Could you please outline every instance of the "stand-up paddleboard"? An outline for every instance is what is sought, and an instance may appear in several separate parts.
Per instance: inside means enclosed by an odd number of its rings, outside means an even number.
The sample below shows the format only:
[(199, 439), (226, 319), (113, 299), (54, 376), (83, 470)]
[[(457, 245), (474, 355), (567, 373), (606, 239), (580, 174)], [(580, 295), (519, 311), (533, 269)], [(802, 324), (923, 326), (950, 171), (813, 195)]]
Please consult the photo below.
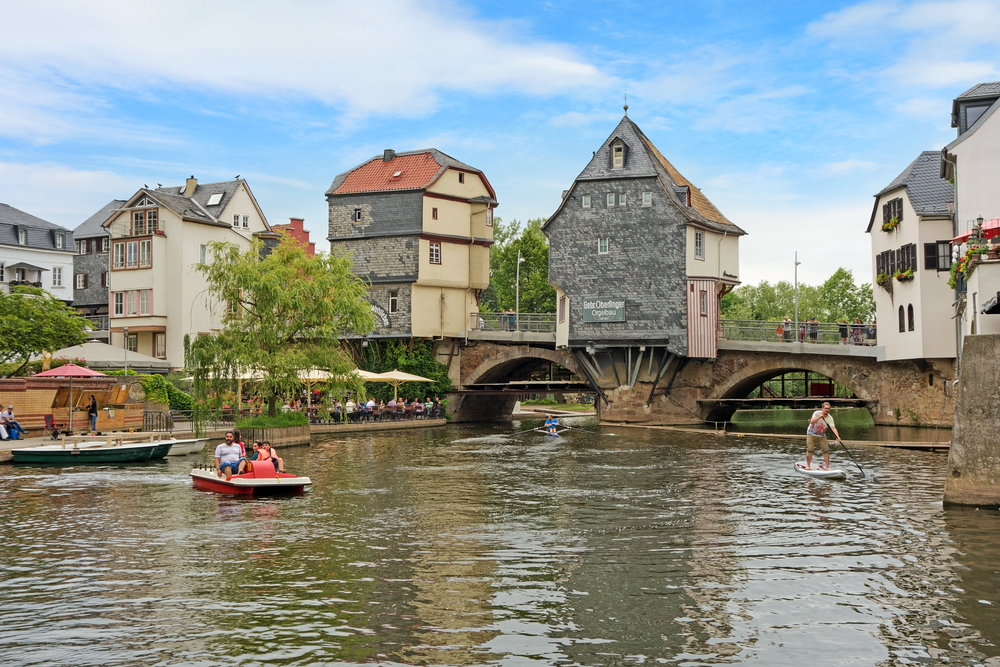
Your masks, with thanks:
[(795, 469), (800, 473), (807, 476), (820, 479), (843, 480), (847, 478), (846, 471), (839, 469), (833, 469), (829, 470), (816, 468), (808, 469), (804, 461), (801, 461), (794, 464)]

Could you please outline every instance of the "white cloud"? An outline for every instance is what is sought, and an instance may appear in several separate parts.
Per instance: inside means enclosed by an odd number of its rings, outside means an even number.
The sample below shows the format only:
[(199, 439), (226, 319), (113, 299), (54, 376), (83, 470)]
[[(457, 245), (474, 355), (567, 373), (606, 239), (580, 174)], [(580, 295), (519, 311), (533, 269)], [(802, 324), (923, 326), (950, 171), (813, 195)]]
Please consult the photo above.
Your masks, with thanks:
[(20, 163), (0, 161), (0, 201), (50, 222), (72, 229), (113, 199), (127, 197), (135, 192), (141, 184), (134, 179), (108, 171), (75, 169), (61, 164), (47, 163)]

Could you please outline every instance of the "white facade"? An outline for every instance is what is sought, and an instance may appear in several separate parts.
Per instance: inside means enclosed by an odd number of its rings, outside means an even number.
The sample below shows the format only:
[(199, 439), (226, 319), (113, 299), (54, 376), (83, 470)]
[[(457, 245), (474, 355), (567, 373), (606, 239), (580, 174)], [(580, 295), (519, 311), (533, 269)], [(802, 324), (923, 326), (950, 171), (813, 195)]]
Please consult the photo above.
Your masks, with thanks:
[[(110, 230), (109, 315), (112, 346), (124, 346), (126, 326), (132, 350), (169, 361), (172, 369), (184, 366), (184, 338), (187, 334), (192, 341), (200, 334), (215, 334), (220, 330), (222, 313), (219, 305), (209, 298), (203, 276), (196, 268), (201, 261), (212, 261), (208, 243), (216, 241), (235, 243), (246, 251), (254, 234), (271, 230), (244, 180), (236, 182), (235, 191), (226, 192), (219, 211), (209, 214), (199, 202), (211, 201), (213, 187), (227, 184), (189, 185), (189, 189), (195, 189), (194, 197), (186, 195), (189, 208), (177, 204), (185, 194), (141, 190), (103, 225)], [(156, 229), (150, 230), (146, 221), (151, 213), (155, 215)], [(137, 213), (145, 225), (135, 223)]]
[(984, 305), (991, 299), (996, 299), (1000, 289), (1000, 260), (988, 260), (981, 262), (977, 262), (966, 284), (965, 306), (959, 317), (960, 324), (963, 335), (1000, 334), (1000, 314), (985, 314), (981, 312)]
[[(10, 245), (0, 245), (0, 289), (7, 292), (12, 281), (32, 283), (40, 282), (42, 288), (58, 299), (70, 304), (73, 299), (73, 251), (50, 250)], [(20, 264), (29, 264), (46, 270), (18, 269), (9, 267)]]

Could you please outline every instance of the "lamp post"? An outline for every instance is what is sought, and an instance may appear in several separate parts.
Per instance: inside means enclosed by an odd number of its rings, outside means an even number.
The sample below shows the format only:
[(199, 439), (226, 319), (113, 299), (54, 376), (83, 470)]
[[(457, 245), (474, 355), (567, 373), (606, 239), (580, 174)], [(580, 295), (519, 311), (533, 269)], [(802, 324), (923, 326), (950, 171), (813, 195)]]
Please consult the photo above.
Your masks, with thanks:
[(516, 299), (515, 330), (519, 331), (519, 279), (520, 265), (526, 260), (521, 257), (521, 253), (518, 249), (518, 254), (516, 276)]
[(799, 335), (799, 321), (798, 298), (799, 294), (797, 278), (797, 269), (800, 264), (797, 258), (797, 251), (795, 252), (794, 267), (794, 300), (795, 322), (794, 336), (798, 342)]
[(128, 364), (127, 366), (128, 341), (128, 328), (126, 325), (123, 330), (124, 332), (124, 374), (127, 379)]

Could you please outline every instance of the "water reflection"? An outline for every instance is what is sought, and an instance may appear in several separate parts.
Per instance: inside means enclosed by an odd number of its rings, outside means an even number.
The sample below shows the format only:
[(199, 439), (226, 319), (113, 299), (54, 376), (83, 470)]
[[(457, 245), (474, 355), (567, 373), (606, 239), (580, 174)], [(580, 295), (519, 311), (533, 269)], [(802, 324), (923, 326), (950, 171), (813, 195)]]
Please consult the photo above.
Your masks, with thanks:
[(752, 435), (735, 441), (704, 435), (593, 427), (594, 434), (575, 430), (560, 440), (529, 434), (501, 439), (487, 427), (455, 426), (429, 431), (353, 435), (283, 452), (287, 468), (309, 472), (315, 488), (300, 498), (246, 501), (193, 490), (186, 476), (192, 462), (175, 460), (126, 468), (0, 468), (0, 622), (0, 663), (7, 665), (151, 665), (496, 664), (755, 663), (766, 665), (956, 663), (999, 663), (997, 557), (1000, 517), (995, 511), (941, 509), (943, 456), (921, 452), (870, 449), (854, 452), (871, 477), (834, 483), (805, 479), (791, 470), (802, 444)]

